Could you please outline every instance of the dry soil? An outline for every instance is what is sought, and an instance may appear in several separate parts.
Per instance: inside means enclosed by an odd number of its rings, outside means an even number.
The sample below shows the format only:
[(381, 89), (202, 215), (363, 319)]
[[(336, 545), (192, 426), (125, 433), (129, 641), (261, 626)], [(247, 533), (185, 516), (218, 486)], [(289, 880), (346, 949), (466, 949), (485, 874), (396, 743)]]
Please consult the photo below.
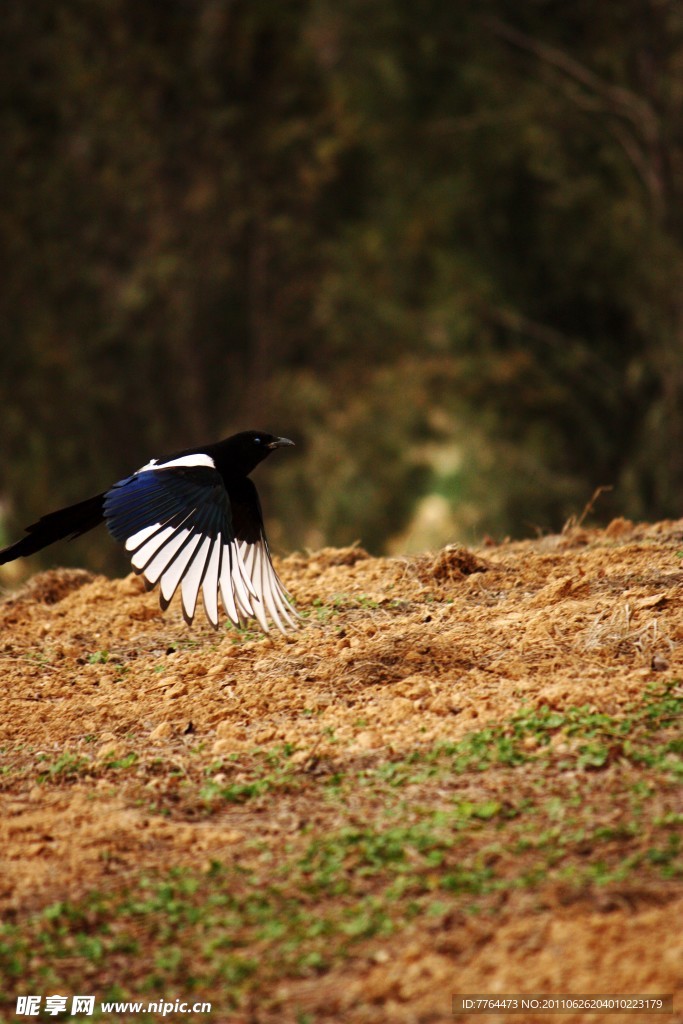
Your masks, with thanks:
[[(287, 557), (277, 567), (305, 617), (302, 629), (288, 638), (185, 625), (175, 602), (165, 615), (135, 575), (116, 581), (73, 570), (44, 571), (0, 603), (1, 720), (0, 908), (3, 922), (36, 943), (45, 907), (84, 905), (91, 893), (120, 893), (176, 868), (200, 875), (227, 866), (264, 872), (264, 863), (311, 863), (311, 843), (348, 843), (343, 884), (316, 897), (325, 920), (350, 920), (354, 900), (375, 900), (384, 915), (381, 927), (347, 926), (344, 946), (330, 923), (329, 952), (276, 964), (280, 940), (250, 924), (238, 953), (264, 963), (246, 978), (211, 987), (212, 1021), (425, 1022), (451, 1019), (451, 997), (457, 993), (675, 993), (675, 1017), (570, 1013), (562, 1021), (683, 1019), (683, 878), (681, 874), (681, 732), (675, 709), (683, 671), (683, 522), (637, 525), (618, 519), (603, 532), (578, 529), (533, 541), (443, 551), (417, 558), (372, 558), (356, 547)], [(100, 961), (94, 975), (78, 952), (59, 966), (58, 982), (138, 995), (149, 970), (143, 949)], [(384, 812), (390, 806), (406, 815), (405, 849), (372, 858), (349, 839), (350, 827), (388, 836)], [(3, 983), (8, 1017), (26, 981), (6, 959)], [(47, 952), (22, 953), (35, 989)], [(647, 711), (647, 695), (664, 693), (674, 711)], [(532, 1013), (513, 1017), (491, 1015), (471, 1020), (536, 1020)], [(442, 837), (420, 846), (427, 824)], [(180, 996), (177, 968), (169, 966), (173, 995)], [(300, 882), (293, 880), (292, 903), (303, 900)], [(433, 766), (410, 778), (405, 765)], [(461, 814), (456, 846), (452, 812)], [(627, 745), (632, 720), (636, 747)]]

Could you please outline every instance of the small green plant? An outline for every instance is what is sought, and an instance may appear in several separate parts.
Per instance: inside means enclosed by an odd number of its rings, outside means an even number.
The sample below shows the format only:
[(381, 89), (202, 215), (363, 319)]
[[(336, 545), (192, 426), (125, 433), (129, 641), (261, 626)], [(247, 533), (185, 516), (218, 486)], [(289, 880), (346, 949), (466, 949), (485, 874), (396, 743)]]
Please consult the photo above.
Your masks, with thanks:
[[(58, 756), (53, 762), (47, 763), (39, 772), (37, 778), (38, 783), (63, 781), (79, 776), (93, 764), (89, 759), (67, 751)], [(43, 754), (36, 759), (40, 762), (48, 762), (48, 756)]]
[(110, 653), (106, 650), (102, 650), (88, 655), (87, 660), (87, 664), (107, 664), (110, 659)]
[(134, 765), (138, 760), (138, 754), (134, 752), (130, 752), (122, 757), (105, 760), (104, 765), (107, 769), (125, 769)]

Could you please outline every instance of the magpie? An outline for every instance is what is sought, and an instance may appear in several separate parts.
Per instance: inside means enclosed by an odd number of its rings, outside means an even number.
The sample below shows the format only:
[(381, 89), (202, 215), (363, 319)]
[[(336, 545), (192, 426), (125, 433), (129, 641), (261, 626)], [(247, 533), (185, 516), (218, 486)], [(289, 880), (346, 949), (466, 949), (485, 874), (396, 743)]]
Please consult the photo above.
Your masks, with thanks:
[(260, 431), (245, 431), (204, 447), (183, 450), (161, 459), (154, 459), (101, 494), (47, 514), (26, 528), (26, 536), (0, 551), (0, 565), (32, 554), (59, 540), (77, 537), (104, 522), (114, 539), (125, 544), (135, 572), (142, 575), (148, 590), (160, 584), (160, 603), (164, 612), (180, 586), (183, 616), (189, 625), (193, 621), (200, 589), (208, 621), (217, 628), (219, 595), (229, 620), (239, 626), (254, 618), (266, 633), (272, 624), (284, 633), (297, 626), (298, 615), (272, 564), (258, 493), (248, 474), (274, 450), (295, 444), (291, 440)]

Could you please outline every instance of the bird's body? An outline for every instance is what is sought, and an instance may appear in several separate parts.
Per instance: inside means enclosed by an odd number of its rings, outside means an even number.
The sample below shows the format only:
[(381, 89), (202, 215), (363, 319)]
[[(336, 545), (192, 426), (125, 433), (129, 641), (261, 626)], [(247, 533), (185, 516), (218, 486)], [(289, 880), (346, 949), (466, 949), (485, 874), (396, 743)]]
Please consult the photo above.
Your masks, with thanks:
[(27, 536), (0, 552), (0, 564), (34, 553), (60, 539), (76, 537), (104, 522), (115, 539), (123, 543), (132, 556), (133, 569), (142, 574), (149, 589), (160, 584), (162, 609), (167, 607), (177, 589), (181, 590), (183, 614), (192, 623), (200, 589), (208, 620), (217, 627), (219, 594), (230, 621), (239, 626), (254, 617), (266, 633), (271, 623), (283, 632), (296, 626), (296, 614), (272, 565), (258, 495), (249, 473), (273, 451), (294, 442), (262, 432), (248, 431), (200, 448), (188, 449), (162, 459), (155, 459), (102, 493), (71, 506), (48, 514), (27, 528)]

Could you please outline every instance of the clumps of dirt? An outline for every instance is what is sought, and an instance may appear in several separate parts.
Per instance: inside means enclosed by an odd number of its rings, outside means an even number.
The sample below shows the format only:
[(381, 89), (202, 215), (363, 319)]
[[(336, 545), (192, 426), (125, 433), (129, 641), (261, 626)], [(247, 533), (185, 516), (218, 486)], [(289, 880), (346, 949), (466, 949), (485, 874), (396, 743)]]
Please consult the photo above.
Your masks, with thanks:
[(605, 535), (610, 538), (621, 538), (633, 532), (634, 526), (632, 521), (623, 517), (617, 517), (609, 523), (605, 530)]
[(79, 569), (58, 569), (49, 570), (34, 576), (18, 594), (3, 602), (3, 608), (15, 607), (18, 602), (52, 605), (56, 604), (72, 593), (95, 579), (92, 573)]
[(491, 567), (490, 563), (466, 548), (460, 546), (450, 545), (445, 548), (435, 556), (426, 556), (415, 560), (415, 569), (417, 576), (427, 583), (430, 579), (441, 581), (459, 580), (476, 573), (488, 572)]
[(352, 566), (371, 557), (366, 550), (356, 544), (345, 548), (334, 548), (326, 547), (315, 552), (306, 558), (299, 556), (290, 556), (291, 563), (296, 565), (306, 562), (321, 570), (336, 566)]

